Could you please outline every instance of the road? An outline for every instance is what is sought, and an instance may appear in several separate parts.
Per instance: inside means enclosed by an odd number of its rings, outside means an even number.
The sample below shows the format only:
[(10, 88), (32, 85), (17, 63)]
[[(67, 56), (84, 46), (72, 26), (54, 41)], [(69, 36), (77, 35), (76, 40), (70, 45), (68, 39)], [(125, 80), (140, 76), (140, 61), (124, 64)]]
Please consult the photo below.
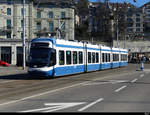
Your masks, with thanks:
[(136, 64), (129, 64), (129, 66), (127, 67), (120, 68), (94, 72), (62, 77), (51, 79), (35, 78), (31, 78), (26, 74), (5, 76), (1, 77), (0, 82), (0, 112), (150, 112), (150, 97), (149, 99), (150, 92), (150, 64), (145, 64), (144, 71), (140, 71), (140, 65)]

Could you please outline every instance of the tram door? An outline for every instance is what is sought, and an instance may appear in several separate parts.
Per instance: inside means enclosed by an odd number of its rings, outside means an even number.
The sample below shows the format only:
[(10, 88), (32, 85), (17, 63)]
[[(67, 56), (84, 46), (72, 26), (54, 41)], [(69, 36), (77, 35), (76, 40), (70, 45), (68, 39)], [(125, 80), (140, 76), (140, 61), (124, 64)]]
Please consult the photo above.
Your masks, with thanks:
[(21, 47), (17, 47), (17, 66), (22, 66), (23, 64), (23, 48)]
[(11, 64), (11, 47), (1, 47), (1, 60), (6, 62), (10, 64)]

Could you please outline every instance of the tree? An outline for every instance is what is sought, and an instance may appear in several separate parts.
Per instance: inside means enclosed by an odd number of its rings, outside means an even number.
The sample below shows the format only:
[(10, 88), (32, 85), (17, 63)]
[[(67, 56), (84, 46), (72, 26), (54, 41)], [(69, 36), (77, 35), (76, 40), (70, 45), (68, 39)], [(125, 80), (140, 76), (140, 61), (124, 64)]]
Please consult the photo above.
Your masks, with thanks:
[(89, 4), (88, 0), (76, 0), (77, 4), (76, 5), (76, 13), (79, 17), (80, 18), (80, 22), (79, 26), (75, 28), (75, 31), (76, 39), (81, 40), (88, 40), (89, 36), (88, 35), (88, 29), (89, 25), (88, 21), (89, 15), (89, 10), (88, 6)]

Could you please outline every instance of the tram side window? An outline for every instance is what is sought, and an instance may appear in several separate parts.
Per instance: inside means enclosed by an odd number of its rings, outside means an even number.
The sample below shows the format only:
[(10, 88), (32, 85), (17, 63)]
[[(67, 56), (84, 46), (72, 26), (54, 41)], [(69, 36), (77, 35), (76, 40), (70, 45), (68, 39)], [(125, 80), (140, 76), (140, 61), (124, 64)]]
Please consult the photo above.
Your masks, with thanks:
[(92, 52), (92, 63), (95, 63), (95, 54), (96, 53)]
[(119, 54), (115, 54), (117, 55), (117, 61), (119, 61)]
[(110, 62), (110, 53), (108, 53), (107, 56), (107, 61)]
[(88, 52), (88, 63), (91, 63), (91, 52)]
[(56, 50), (52, 50), (50, 58), (50, 64), (48, 65), (52, 66), (56, 65)]
[(107, 53), (105, 53), (105, 62), (108, 62)]
[(66, 64), (69, 65), (71, 64), (71, 51), (66, 51)]
[(96, 53), (96, 63), (99, 63), (99, 55), (100, 54)]
[(102, 62), (106, 61), (105, 60), (105, 56), (103, 52), (102, 54)]
[(77, 51), (73, 51), (73, 64), (77, 64)]
[(116, 61), (116, 54), (113, 54), (113, 61)]
[(121, 61), (127, 61), (127, 55), (125, 54), (121, 54)]
[(83, 53), (81, 52), (79, 52), (79, 64), (82, 64), (83, 62)]
[(125, 61), (127, 61), (128, 56), (126, 54), (125, 57)]
[(119, 61), (119, 54), (113, 54), (113, 61)]
[(124, 56), (125, 55), (121, 54), (121, 61), (124, 61)]
[(59, 51), (59, 65), (64, 65), (64, 51)]

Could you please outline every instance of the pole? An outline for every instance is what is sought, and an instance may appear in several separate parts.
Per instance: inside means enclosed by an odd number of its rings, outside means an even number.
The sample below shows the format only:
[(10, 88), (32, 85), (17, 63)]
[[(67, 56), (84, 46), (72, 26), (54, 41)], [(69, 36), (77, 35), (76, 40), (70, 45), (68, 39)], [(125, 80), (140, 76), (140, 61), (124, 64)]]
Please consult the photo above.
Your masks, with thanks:
[(118, 20), (119, 16), (118, 11), (118, 1), (117, 4), (117, 10), (116, 8), (117, 15), (116, 24), (117, 28), (116, 26), (116, 31), (117, 43), (117, 48), (119, 48), (118, 39), (118, 32), (119, 34), (118, 29)]
[(25, 70), (25, 65), (26, 67), (25, 61), (26, 63), (25, 54), (25, 0), (23, 0), (23, 37), (22, 41), (23, 49), (23, 70)]
[[(119, 47), (118, 40), (118, 16), (117, 19), (117, 49)], [(117, 13), (117, 15), (118, 15), (118, 14)]]

